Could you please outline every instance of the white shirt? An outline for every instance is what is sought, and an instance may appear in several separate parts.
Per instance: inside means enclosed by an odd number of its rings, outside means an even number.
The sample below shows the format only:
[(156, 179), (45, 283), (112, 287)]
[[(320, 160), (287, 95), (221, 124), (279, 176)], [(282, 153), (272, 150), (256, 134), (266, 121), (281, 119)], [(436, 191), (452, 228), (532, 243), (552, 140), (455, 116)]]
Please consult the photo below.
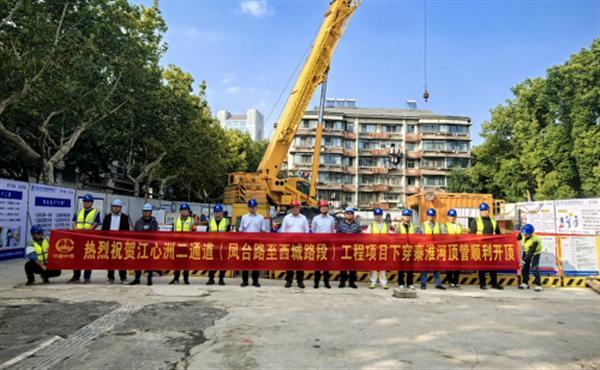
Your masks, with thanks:
[(111, 219), (110, 230), (113, 231), (118, 231), (120, 227), (120, 222), (121, 214), (116, 214), (112, 213), (111, 215)]
[(254, 214), (248, 213), (242, 217), (239, 228), (239, 232), (266, 232), (269, 231), (265, 229), (265, 224), (263, 216), (259, 214)]
[(296, 217), (291, 213), (284, 217), (281, 229), (281, 232), (294, 233), (309, 233), (309, 226), (307, 218), (303, 215), (299, 213)]
[(312, 221), (312, 226), (311, 228), (314, 233), (335, 233), (335, 219), (331, 216), (327, 214), (325, 215), (321, 214), (314, 217)]

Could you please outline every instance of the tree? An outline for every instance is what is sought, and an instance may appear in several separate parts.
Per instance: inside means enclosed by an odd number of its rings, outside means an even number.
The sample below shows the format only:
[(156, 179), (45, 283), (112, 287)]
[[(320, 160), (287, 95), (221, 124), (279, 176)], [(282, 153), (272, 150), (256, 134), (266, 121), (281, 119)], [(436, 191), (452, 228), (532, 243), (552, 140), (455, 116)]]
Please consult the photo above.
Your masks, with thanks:
[(600, 196), (600, 39), (596, 39), (590, 49), (585, 49), (574, 55), (563, 65), (550, 67), (545, 78), (529, 79), (513, 88), (514, 98), (491, 110), (491, 119), (482, 125), (483, 144), (473, 149), (473, 166), (462, 173), (455, 173), (449, 177), (449, 189), (471, 189), (477, 192), (487, 192), (510, 201), (553, 199)]

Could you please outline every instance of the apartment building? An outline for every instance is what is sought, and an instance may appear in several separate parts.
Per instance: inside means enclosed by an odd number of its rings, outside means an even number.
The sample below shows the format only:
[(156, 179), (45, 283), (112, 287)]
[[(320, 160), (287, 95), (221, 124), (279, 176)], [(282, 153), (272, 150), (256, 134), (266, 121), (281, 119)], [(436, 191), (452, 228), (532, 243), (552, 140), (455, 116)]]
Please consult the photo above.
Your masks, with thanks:
[[(470, 164), (470, 117), (437, 114), (430, 111), (417, 109), (414, 101), (407, 101), (409, 109), (359, 108), (352, 99), (329, 99), (327, 103), (324, 116), (324, 124), (317, 189), (319, 198), (327, 199), (337, 208), (351, 205), (364, 211), (379, 207), (385, 210), (399, 210), (404, 204), (408, 195), (430, 190), (443, 191), (447, 186), (447, 176), (453, 168), (467, 168)], [(310, 176), (314, 146), (314, 138), (318, 114), (316, 109), (306, 112), (288, 154), (287, 167), (288, 175)]]

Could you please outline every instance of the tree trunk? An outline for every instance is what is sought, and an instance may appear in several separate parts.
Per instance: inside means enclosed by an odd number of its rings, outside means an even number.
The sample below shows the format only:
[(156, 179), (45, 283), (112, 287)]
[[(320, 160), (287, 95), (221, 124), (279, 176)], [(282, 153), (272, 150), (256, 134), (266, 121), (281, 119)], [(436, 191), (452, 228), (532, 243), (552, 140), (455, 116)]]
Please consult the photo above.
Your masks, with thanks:
[(41, 178), (41, 182), (45, 184), (51, 184), (49, 185), (55, 184), (54, 169), (54, 163), (44, 158), (42, 160), (42, 167), (40, 176)]

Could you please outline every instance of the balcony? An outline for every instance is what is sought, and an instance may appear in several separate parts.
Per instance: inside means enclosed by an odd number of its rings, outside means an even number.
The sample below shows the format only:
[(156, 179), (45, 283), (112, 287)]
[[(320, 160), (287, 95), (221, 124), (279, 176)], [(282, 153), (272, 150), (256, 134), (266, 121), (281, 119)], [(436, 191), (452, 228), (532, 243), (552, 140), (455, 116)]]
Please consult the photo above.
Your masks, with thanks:
[(406, 168), (405, 173), (406, 176), (421, 176), (421, 170), (416, 168)]
[(411, 133), (407, 133), (405, 136), (405, 141), (408, 142), (417, 142), (419, 140), (419, 136), (416, 134)]
[(341, 190), (344, 192), (352, 192), (352, 193), (356, 191), (356, 187), (355, 185), (347, 184), (342, 184), (341, 186)]
[(305, 152), (305, 153), (314, 151), (314, 147), (313, 146), (309, 146), (301, 145), (303, 146), (297, 145), (290, 147), (290, 152), (294, 153), (295, 152)]
[(372, 149), (368, 150), (360, 150), (359, 153), (360, 156), (388, 156), (389, 154), (389, 150), (387, 149)]
[(389, 192), (390, 190), (390, 186), (385, 184), (370, 184), (368, 185), (363, 184), (359, 185), (359, 191), (364, 192)]
[(392, 184), (390, 188), (390, 192), (393, 193), (404, 193), (404, 189), (403, 185), (397, 184)]
[(322, 146), (322, 151), (326, 153), (344, 154), (344, 150), (342, 147), (330, 146)]
[(359, 169), (359, 173), (362, 174), (388, 174), (388, 169), (383, 167), (360, 167)]
[(338, 183), (321, 183), (321, 182), (317, 184), (317, 189), (320, 190), (342, 190), (342, 184)]
[(342, 137), (346, 139), (350, 139), (355, 140), (356, 138), (356, 133), (348, 131), (343, 131), (342, 133)]
[(297, 131), (296, 135), (305, 135), (314, 136), (315, 134), (315, 128), (299, 128)]
[(319, 171), (341, 172), (344, 172), (343, 167), (340, 165), (325, 164), (321, 164), (319, 167)]
[(433, 133), (429, 132), (423, 133), (423, 132), (419, 135), (421, 135), (421, 139), (447, 139), (464, 140), (469, 137), (469, 134), (444, 132), (437, 132)]
[(360, 134), (360, 138), (369, 139), (380, 139), (385, 140), (389, 139), (390, 135), (389, 133), (367, 133), (361, 132)]
[(383, 210), (389, 210), (390, 208), (390, 203), (388, 202), (371, 202), (370, 204), (370, 208), (374, 209), (375, 208), (380, 208)]
[(343, 151), (343, 155), (347, 157), (356, 157), (357, 152), (353, 150), (348, 149), (344, 149)]
[(421, 174), (424, 175), (447, 175), (449, 171), (450, 170), (442, 167), (432, 168), (434, 167), (430, 168), (422, 168), (421, 170)]
[(412, 194), (419, 193), (421, 189), (420, 188), (419, 186), (411, 185), (410, 185), (406, 187), (406, 194)]
[(355, 167), (344, 166), (342, 169), (344, 173), (355, 175), (357, 172)]
[(419, 159), (422, 157), (422, 153), (419, 151), (408, 151), (406, 155), (407, 158), (410, 159)]
[(331, 129), (323, 128), (323, 135), (328, 136), (338, 136), (343, 137), (344, 130), (335, 129)]

